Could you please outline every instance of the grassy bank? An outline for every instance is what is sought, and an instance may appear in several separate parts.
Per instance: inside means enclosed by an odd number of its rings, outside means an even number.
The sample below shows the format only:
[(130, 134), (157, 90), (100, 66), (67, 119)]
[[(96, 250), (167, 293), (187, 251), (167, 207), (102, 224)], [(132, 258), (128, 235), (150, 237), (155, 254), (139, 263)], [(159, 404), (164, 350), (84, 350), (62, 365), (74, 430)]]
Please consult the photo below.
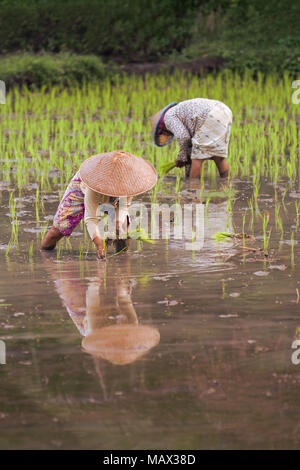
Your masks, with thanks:
[(191, 75), (205, 76), (208, 72), (226, 69), (239, 72), (242, 77), (245, 73), (250, 73), (255, 79), (261, 72), (265, 78), (270, 74), (276, 73), (277, 77), (283, 77), (286, 72), (290, 73), (291, 80), (298, 77), (297, 68), (273, 67), (274, 63), (267, 67), (264, 61), (261, 66), (254, 67), (250, 60), (242, 64), (239, 58), (230, 62), (217, 57), (206, 57), (194, 60), (189, 57), (183, 56), (174, 57), (163, 63), (158, 62), (154, 63), (132, 64), (120, 65), (112, 62), (106, 63), (100, 58), (96, 56), (86, 56), (66, 53), (52, 54), (11, 54), (0, 59), (0, 80), (4, 81), (8, 90), (15, 86), (27, 86), (32, 89), (42, 87), (46, 90), (55, 85), (72, 86), (88, 82), (104, 81), (108, 79), (114, 84), (119, 77), (125, 74), (149, 75), (162, 73), (166, 76), (181, 73)]
[(14, 54), (0, 59), (0, 79), (4, 81), (8, 88), (14, 85), (43, 86), (47, 87), (55, 85), (72, 85), (86, 81), (99, 80), (109, 76), (113, 71), (113, 67), (106, 66), (101, 59), (95, 56), (91, 56), (71, 55), (67, 53), (61, 53), (56, 55), (52, 54)]

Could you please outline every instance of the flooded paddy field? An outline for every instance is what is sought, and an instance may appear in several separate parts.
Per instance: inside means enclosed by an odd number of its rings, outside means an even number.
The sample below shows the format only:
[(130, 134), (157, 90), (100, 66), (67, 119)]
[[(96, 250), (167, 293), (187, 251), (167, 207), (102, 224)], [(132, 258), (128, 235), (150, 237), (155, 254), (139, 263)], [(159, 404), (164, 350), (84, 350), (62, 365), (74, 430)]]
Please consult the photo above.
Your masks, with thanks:
[[(97, 261), (94, 252), (79, 251), (84, 234), (72, 237), (72, 249), (63, 248), (60, 253), (41, 253), (35, 248), (32, 254), (28, 251), (32, 238), (38, 244), (35, 232), (36, 216), (28, 191), (24, 193), (20, 217), (20, 241), (18, 247), (1, 256), (1, 293), (0, 316), (1, 336), (7, 347), (6, 365), (1, 365), (0, 447), (4, 448), (77, 449), (108, 449), (299, 448), (298, 434), (300, 366), (292, 363), (292, 342), (296, 339), (300, 325), (300, 286), (297, 202), (300, 192), (285, 180), (274, 185), (264, 181), (257, 201), (260, 213), (250, 210), (248, 202), (253, 197), (253, 183), (236, 179), (233, 183), (235, 191), (234, 200), (213, 197), (206, 206), (204, 246), (199, 250), (186, 249), (184, 240), (159, 240), (153, 245), (145, 243), (139, 252), (136, 242), (132, 240), (129, 252), (111, 257), (105, 262)], [(240, 233), (244, 231), (255, 236), (254, 240), (218, 242), (211, 237), (212, 231), (230, 230), (234, 233)], [(3, 190), (1, 203), (2, 239), (9, 239), (9, 191)], [(165, 202), (176, 179), (168, 177), (157, 196), (159, 202)], [(182, 181), (181, 196), (187, 200), (198, 191), (190, 188), (190, 182)], [(263, 214), (268, 214), (267, 236), (271, 231), (268, 248), (261, 255), (264, 245)], [(55, 212), (57, 201), (46, 203), (44, 217)], [(276, 210), (275, 193), (281, 210)], [(281, 217), (282, 223), (276, 223), (276, 214)]]
[[(6, 349), (6, 364), (0, 364), (0, 449), (299, 449), (300, 379), (300, 354), (291, 345), (300, 338), (299, 157), (299, 110), (291, 101), (291, 77), (241, 77), (226, 72), (216, 76), (128, 77), (114, 84), (86, 85), (82, 89), (12, 90), (0, 110), (1, 150), (0, 215), (0, 345)], [(154, 244), (131, 241), (129, 251), (115, 256), (110, 247), (107, 262), (98, 261), (83, 223), (52, 252), (41, 253), (39, 247), (67, 184), (85, 158), (93, 154), (118, 149), (128, 150), (153, 162), (162, 177), (152, 192), (140, 198), (150, 210), (151, 203), (201, 204), (203, 211), (204, 243), (171, 238), (155, 240)], [(199, 96), (220, 99), (231, 107), (234, 117), (229, 154), (231, 179), (221, 182), (212, 161), (207, 163), (200, 182), (184, 180), (183, 171), (174, 170), (163, 178), (163, 166), (176, 158), (178, 148), (174, 142), (168, 149), (158, 149), (153, 145), (148, 117), (167, 103)]]

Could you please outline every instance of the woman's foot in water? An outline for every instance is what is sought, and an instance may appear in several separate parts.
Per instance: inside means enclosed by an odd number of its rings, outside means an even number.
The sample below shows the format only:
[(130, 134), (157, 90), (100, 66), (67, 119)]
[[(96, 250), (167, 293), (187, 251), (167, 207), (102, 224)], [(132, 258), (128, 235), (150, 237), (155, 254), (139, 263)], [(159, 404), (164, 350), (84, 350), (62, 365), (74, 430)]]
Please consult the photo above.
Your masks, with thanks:
[(57, 229), (56, 229), (53, 225), (49, 231), (48, 231), (43, 240), (41, 246), (41, 250), (47, 250), (45, 251), (53, 250), (55, 247), (57, 243), (63, 236), (63, 234)]
[(202, 160), (192, 160), (190, 169), (189, 176), (191, 179), (198, 178), (200, 178), (201, 174), (202, 164)]
[(220, 177), (223, 178), (227, 178), (229, 173), (229, 166), (226, 158), (222, 157), (213, 157), (213, 161), (214, 160), (219, 172)]

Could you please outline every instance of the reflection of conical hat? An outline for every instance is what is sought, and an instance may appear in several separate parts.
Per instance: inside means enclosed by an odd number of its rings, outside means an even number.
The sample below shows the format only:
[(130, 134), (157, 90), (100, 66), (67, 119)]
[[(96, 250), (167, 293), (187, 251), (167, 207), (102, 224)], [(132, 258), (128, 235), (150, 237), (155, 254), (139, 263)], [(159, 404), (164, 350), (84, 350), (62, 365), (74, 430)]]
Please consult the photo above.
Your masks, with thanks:
[(151, 163), (128, 152), (122, 151), (114, 151), (112, 152), (95, 155), (89, 158), (82, 163), (79, 171), (81, 179), (88, 187), (96, 192), (112, 197), (133, 196), (146, 192), (153, 188), (157, 181), (157, 172)]
[(100, 357), (114, 364), (123, 365), (131, 363), (138, 359), (159, 343), (160, 339), (159, 331), (153, 327), (144, 325), (126, 324), (112, 325), (95, 330), (92, 334), (85, 337), (82, 342), (83, 349), (94, 356)]
[(170, 135), (160, 134), (158, 136), (158, 125), (161, 119), (167, 110), (177, 104), (178, 103), (174, 102), (172, 103), (171, 103), (163, 109), (159, 110), (157, 113), (150, 117), (150, 121), (152, 128), (152, 130), (154, 141), (156, 145), (161, 147), (166, 145), (169, 144), (174, 137), (173, 135), (169, 136)]

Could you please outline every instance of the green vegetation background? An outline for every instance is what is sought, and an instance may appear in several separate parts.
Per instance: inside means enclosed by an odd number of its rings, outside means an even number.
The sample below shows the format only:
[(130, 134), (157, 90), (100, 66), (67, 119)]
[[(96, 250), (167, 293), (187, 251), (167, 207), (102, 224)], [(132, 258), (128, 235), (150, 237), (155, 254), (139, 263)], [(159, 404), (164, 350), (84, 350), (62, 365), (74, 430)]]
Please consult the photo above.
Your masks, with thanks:
[(220, 0), (22, 0), (0, 0), (0, 78), (8, 83), (35, 83), (39, 85), (96, 78), (100, 78), (119, 69), (121, 64), (149, 62), (180, 63), (209, 58), (217, 59), (222, 66), (241, 71), (248, 69), (265, 72), (276, 70), (280, 72), (287, 70), (294, 74), (300, 72), (300, 2), (293, 0)]

